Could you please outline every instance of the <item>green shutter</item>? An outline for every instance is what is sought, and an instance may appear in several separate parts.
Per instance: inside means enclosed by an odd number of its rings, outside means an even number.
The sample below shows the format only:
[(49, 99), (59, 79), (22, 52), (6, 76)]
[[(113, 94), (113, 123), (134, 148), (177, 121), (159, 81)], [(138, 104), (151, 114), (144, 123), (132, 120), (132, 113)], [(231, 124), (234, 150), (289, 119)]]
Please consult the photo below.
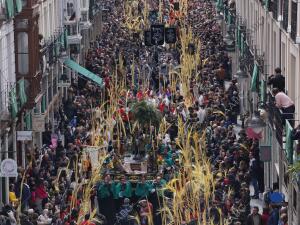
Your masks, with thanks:
[(19, 92), (19, 96), (21, 108), (27, 101), (27, 96), (25, 90), (25, 81), (26, 80), (22, 79), (18, 81)]
[(13, 17), (14, 15), (14, 1), (12, 0), (6, 0), (6, 7), (7, 17), (8, 19)]
[(16, 4), (16, 12), (19, 13), (22, 11), (22, 1), (20, 0), (15, 0)]
[(253, 71), (252, 75), (251, 84), (251, 88), (250, 88), (252, 92), (257, 92), (257, 83), (258, 73), (259, 73), (257, 64), (255, 62)]
[(16, 96), (16, 88), (14, 88), (16, 87), (12, 88), (9, 94), (10, 98), (10, 100), (11, 114), (12, 118), (16, 118), (18, 111), (18, 106)]
[(46, 94), (44, 94), (42, 98), (41, 107), (41, 113), (44, 113), (46, 110)]
[(265, 102), (266, 98), (265, 100), (266, 96), (266, 81), (262, 80), (261, 79), (260, 86), (260, 100), (261, 102)]
[(290, 124), (288, 120), (285, 121), (286, 127), (285, 125), (286, 132), (286, 136), (285, 151), (288, 162), (291, 163), (293, 162), (293, 144), (292, 133), (293, 129)]
[(27, 113), (24, 118), (25, 122), (25, 129), (28, 130), (32, 130), (32, 118), (31, 113)]

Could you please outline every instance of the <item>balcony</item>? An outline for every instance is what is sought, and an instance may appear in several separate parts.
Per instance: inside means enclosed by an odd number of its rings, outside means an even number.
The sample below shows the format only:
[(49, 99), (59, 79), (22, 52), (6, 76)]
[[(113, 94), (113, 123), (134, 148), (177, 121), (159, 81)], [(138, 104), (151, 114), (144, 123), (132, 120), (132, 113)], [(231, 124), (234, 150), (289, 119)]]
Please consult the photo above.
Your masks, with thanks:
[(68, 44), (72, 45), (71, 44), (77, 45), (81, 44), (81, 40), (82, 38), (81, 34), (76, 34), (72, 35), (68, 35), (67, 40)]
[(67, 32), (67, 43), (70, 45), (77, 45), (81, 44), (81, 41), (82, 37), (80, 33), (79, 32), (79, 27), (77, 23), (76, 24), (68, 25), (66, 26)]
[(90, 28), (92, 24), (91, 23), (89, 20), (88, 13), (89, 12), (82, 12), (81, 14), (80, 27), (82, 30), (86, 30)]
[(284, 124), (282, 120), (282, 114), (281, 110), (278, 109), (275, 104), (275, 98), (270, 91), (269, 92), (267, 95), (268, 104), (267, 102), (268, 108), (269, 122), (275, 132), (277, 140), (282, 149), (283, 145), (283, 140), (284, 128), (285, 130)]

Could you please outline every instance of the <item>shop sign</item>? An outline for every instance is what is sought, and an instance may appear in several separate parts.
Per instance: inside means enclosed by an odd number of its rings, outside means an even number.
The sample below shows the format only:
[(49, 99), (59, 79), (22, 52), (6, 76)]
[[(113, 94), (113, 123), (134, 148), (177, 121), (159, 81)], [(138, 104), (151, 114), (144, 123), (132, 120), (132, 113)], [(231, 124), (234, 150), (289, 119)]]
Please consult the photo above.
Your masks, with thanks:
[(32, 131), (17, 131), (17, 141), (31, 141), (32, 139)]

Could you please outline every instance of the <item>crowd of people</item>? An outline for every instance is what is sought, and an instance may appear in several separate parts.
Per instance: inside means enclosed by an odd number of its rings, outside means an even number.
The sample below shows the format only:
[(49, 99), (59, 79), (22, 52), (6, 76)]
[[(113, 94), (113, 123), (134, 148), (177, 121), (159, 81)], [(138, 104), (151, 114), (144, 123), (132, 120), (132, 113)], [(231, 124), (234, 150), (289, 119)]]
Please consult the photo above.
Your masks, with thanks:
[[(57, 113), (59, 124), (55, 131), (56, 137), (51, 136), (51, 125), (49, 124), (43, 138), (44, 149), (35, 148), (27, 152), (27, 159), (30, 163), (27, 168), (19, 168), (19, 175), (15, 183), (10, 185), (9, 197), (11, 204), (4, 207), (2, 214), (7, 217), (7, 224), (38, 225), (49, 224), (53, 225), (122, 224), (134, 224), (138, 215), (141, 224), (164, 224), (159, 211), (162, 197), (172, 198), (164, 188), (168, 182), (178, 175), (182, 166), (180, 158), (180, 149), (176, 140), (178, 133), (178, 117), (189, 127), (194, 126), (199, 133), (206, 131), (205, 151), (209, 159), (216, 183), (214, 191), (214, 198), (210, 203), (209, 208), (201, 209), (187, 224), (197, 223), (203, 216), (204, 210), (209, 216), (208, 221), (217, 224), (223, 223), (226, 218), (231, 224), (264, 225), (287, 224), (287, 213), (285, 208), (267, 201), (262, 216), (258, 212), (258, 208), (254, 207), (251, 213), (250, 202), (251, 198), (257, 199), (264, 190), (262, 169), (260, 165), (258, 140), (248, 138), (245, 129), (235, 132), (240, 108), (237, 80), (232, 79), (229, 88), (225, 88), (224, 82), (231, 76), (231, 60), (226, 52), (220, 26), (215, 18), (216, 13), (214, 4), (209, 0), (189, 1), (188, 12), (185, 16), (195, 38), (201, 41), (200, 53), (201, 63), (193, 72), (190, 84), (190, 93), (193, 97), (193, 104), (187, 107), (179, 83), (174, 94), (171, 90), (171, 81), (160, 73), (160, 66), (167, 63), (180, 66), (181, 47), (178, 43), (173, 49), (163, 45), (155, 49), (145, 46), (139, 37), (131, 33), (122, 23), (126, 20), (122, 1), (111, 1), (109, 20), (103, 27), (103, 33), (92, 43), (86, 58), (86, 67), (103, 78), (105, 85), (105, 90), (81, 78), (69, 88), (69, 99), (62, 104)], [(145, 154), (152, 155), (152, 169), (155, 174), (150, 181), (148, 174), (141, 175), (136, 182), (129, 180), (125, 172), (118, 180), (108, 168), (102, 173), (100, 181), (94, 185), (90, 194), (91, 213), (85, 213), (83, 207), (84, 191), (92, 177), (92, 166), (89, 160), (79, 160), (83, 153), (83, 147), (93, 145), (93, 107), (100, 106), (108, 98), (116, 66), (123, 61), (129, 96), (132, 101), (146, 101), (157, 109), (171, 126), (163, 137), (156, 136), (156, 157), (150, 151), (155, 147), (148, 141), (136, 147), (147, 149)], [(113, 129), (110, 134), (104, 129), (102, 142), (111, 156), (120, 151), (115, 144), (117, 137)], [(147, 63), (151, 69), (148, 86), (143, 81), (146, 77), (141, 77), (136, 71)], [(130, 123), (130, 114), (126, 111), (129, 105), (120, 99), (120, 113), (125, 124)], [(167, 9), (164, 13), (168, 15), (172, 1), (163, 1)], [(145, 131), (141, 128), (136, 137), (146, 137)], [(136, 10), (141, 12), (144, 6), (140, 1)], [(184, 26), (179, 20), (174, 20), (177, 27)], [(254, 189), (254, 195), (250, 196), (250, 183)], [(152, 2), (151, 9), (158, 9), (158, 5)], [(97, 216), (92, 215), (95, 209)], [(125, 130), (130, 129), (126, 125)]]

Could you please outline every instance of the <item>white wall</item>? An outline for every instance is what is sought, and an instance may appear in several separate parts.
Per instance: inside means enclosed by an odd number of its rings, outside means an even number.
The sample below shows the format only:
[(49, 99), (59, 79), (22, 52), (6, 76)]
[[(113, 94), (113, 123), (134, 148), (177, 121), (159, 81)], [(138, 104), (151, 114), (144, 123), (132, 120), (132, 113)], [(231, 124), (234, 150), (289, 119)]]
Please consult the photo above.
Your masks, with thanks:
[(63, 19), (62, 15), (63, 13), (62, 0), (47, 0), (45, 1), (41, 1), (39, 8), (40, 17), (39, 18), (39, 33), (42, 34), (45, 40), (49, 39), (54, 33), (56, 31), (61, 27), (63, 27)]
[(15, 62), (14, 35), (14, 30), (13, 21), (11, 20), (3, 24), (0, 28), (0, 80), (1, 96), (1, 100), (2, 106), (3, 106), (7, 107), (8, 99), (8, 87), (16, 82), (15, 67)]

